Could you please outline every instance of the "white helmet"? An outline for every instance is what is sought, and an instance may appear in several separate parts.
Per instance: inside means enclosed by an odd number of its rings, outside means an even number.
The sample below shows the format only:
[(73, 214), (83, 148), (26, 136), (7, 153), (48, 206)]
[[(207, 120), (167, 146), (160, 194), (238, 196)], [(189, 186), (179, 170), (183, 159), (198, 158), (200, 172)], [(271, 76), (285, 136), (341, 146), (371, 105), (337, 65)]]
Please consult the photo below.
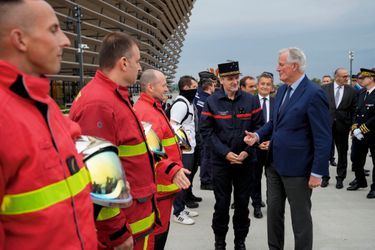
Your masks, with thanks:
[(126, 186), (126, 178), (125, 173), (118, 155), (118, 148), (110, 142), (97, 137), (87, 136), (80, 136), (75, 143), (77, 151), (83, 155), (84, 162), (90, 174), (92, 184), (91, 197), (94, 203), (100, 205), (107, 207), (119, 207), (124, 208), (129, 207), (132, 203), (132, 198)]

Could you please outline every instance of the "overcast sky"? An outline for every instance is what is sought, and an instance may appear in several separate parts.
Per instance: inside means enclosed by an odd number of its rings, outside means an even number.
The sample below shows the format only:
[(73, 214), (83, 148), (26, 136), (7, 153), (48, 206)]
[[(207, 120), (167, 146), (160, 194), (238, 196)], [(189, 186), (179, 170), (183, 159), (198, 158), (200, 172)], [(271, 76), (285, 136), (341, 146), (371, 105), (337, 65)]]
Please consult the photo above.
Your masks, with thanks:
[(257, 76), (264, 71), (273, 72), (278, 79), (276, 67), (278, 52), (281, 48), (290, 47), (298, 47), (305, 51), (307, 58), (307, 66), (306, 73), (311, 78), (315, 77), (320, 78), (325, 74), (332, 74), (337, 67), (349, 67), (348, 50), (354, 50), (353, 73), (357, 73), (360, 67), (375, 67), (375, 0), (369, 0), (246, 0), (197, 0), (194, 5), (177, 70), (176, 81), (184, 74), (192, 75), (197, 77), (199, 71), (205, 70), (227, 60), (237, 60), (240, 64), (240, 71), (245, 75)]

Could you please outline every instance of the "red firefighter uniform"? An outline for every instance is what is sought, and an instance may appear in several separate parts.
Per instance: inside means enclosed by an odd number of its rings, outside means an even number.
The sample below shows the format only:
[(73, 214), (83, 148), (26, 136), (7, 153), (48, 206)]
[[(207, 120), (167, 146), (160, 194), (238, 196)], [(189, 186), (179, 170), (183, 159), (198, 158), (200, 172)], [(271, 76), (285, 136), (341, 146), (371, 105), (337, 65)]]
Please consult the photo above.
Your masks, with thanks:
[(134, 107), (136, 113), (141, 121), (144, 121), (152, 124), (152, 128), (161, 140), (166, 152), (168, 158), (160, 161), (155, 165), (156, 171), (157, 195), (157, 202), (161, 220), (162, 226), (156, 228), (155, 235), (161, 234), (168, 230), (174, 195), (180, 190), (172, 181), (174, 176), (182, 167), (181, 154), (180, 149), (171, 126), (164, 112), (160, 103), (150, 96), (144, 93), (141, 93), (140, 97)]
[(133, 110), (129, 98), (128, 89), (120, 86), (105, 76), (102, 71), (98, 70), (93, 80), (84, 87), (78, 95), (73, 103), (69, 116), (81, 126), (83, 134), (101, 137), (109, 141), (118, 146), (120, 158), (130, 185), (133, 202), (132, 206), (126, 209), (106, 208), (102, 208), (96, 220), (96, 224), (98, 231), (98, 238), (100, 243), (109, 248), (116, 246), (132, 235), (135, 241), (135, 249), (143, 249), (147, 248), (147, 242), (153, 230), (155, 221), (157, 214), (156, 203), (154, 196), (156, 191), (155, 178), (152, 155), (145, 142), (146, 141), (142, 126)]
[(81, 156), (77, 153), (72, 137), (80, 134), (79, 127), (61, 114), (57, 104), (48, 96), (50, 83), (47, 78), (39, 78), (26, 75), (10, 64), (0, 61), (0, 166), (0, 249), (97, 249), (97, 242), (93, 215), (93, 205), (90, 198), (90, 180), (88, 172), (83, 164)]

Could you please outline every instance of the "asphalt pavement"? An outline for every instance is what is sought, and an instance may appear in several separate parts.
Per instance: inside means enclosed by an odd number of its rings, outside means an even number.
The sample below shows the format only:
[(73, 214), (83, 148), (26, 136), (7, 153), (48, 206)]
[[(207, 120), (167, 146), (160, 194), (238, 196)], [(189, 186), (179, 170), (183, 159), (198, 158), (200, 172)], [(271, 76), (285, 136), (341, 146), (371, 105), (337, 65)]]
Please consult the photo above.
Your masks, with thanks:
[[(329, 186), (325, 188), (318, 188), (314, 189), (312, 197), (312, 211), (314, 231), (314, 249), (321, 250), (375, 250), (375, 199), (367, 199), (366, 196), (370, 187), (356, 191), (347, 191), (348, 183), (354, 179), (354, 172), (350, 171), (352, 170), (349, 158), (348, 175), (344, 182), (344, 188), (339, 190), (335, 188), (336, 167), (330, 166), (331, 177)], [(194, 218), (196, 222), (194, 225), (182, 225), (171, 221), (170, 231), (165, 249), (168, 250), (203, 250), (214, 249), (214, 235), (211, 227), (211, 223), (214, 204), (214, 196), (212, 191), (206, 191), (200, 190), (199, 179), (198, 172), (194, 180), (193, 193), (197, 196), (204, 198), (199, 207), (195, 210), (199, 212), (199, 217)], [(268, 250), (266, 226), (267, 207), (262, 208), (264, 216), (261, 220), (253, 217), (253, 209), (250, 204), (250, 214), (251, 224), (249, 233), (246, 240), (247, 249), (260, 250)], [(285, 221), (285, 250), (294, 249), (294, 239), (291, 224), (289, 208), (287, 206)], [(233, 240), (234, 239), (232, 225), (230, 220), (230, 228), (226, 238), (227, 244), (227, 249), (234, 249)], [(371, 170), (373, 165), (371, 159), (367, 158), (366, 164), (365, 168)], [(265, 179), (263, 175), (262, 184), (263, 200), (266, 201), (265, 192)], [(367, 177), (368, 184), (371, 184), (371, 178)]]

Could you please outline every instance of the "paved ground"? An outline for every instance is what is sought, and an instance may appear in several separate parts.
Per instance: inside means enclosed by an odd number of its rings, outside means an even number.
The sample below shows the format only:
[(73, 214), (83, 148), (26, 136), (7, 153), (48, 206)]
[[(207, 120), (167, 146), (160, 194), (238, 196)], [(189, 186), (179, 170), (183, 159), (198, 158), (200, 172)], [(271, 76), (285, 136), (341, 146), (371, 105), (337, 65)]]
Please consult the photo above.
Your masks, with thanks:
[[(348, 177), (344, 182), (345, 188), (338, 191), (335, 187), (335, 181), (331, 179), (330, 184), (327, 188), (319, 188), (314, 190), (313, 195), (313, 205), (312, 212), (314, 224), (314, 249), (325, 250), (353, 250), (375, 250), (375, 199), (370, 200), (366, 198), (369, 188), (357, 191), (346, 191), (348, 184), (354, 177), (354, 173), (350, 171), (349, 166)], [(211, 222), (214, 203), (214, 197), (212, 192), (199, 190), (199, 184), (196, 180), (194, 188), (195, 195), (203, 197), (203, 201), (197, 211), (201, 214), (196, 219), (196, 224), (191, 226), (181, 225), (171, 221), (171, 227), (169, 236), (166, 247), (167, 250), (200, 250), (213, 249), (214, 239), (213, 233), (211, 227)], [(255, 219), (252, 214), (254, 209), (250, 209), (251, 224), (250, 231), (246, 241), (247, 249), (260, 250), (267, 250), (266, 223), (267, 209), (263, 208), (264, 218), (260, 219)], [(291, 227), (289, 210), (287, 208), (286, 222), (285, 250), (294, 249), (294, 241)], [(233, 231), (231, 228), (227, 236), (227, 249), (233, 249)], [(371, 159), (367, 158), (366, 169), (372, 169), (372, 164)], [(336, 168), (330, 167), (331, 176), (335, 176)], [(263, 177), (263, 190), (265, 190), (265, 180)], [(262, 198), (265, 200), (265, 191)]]

